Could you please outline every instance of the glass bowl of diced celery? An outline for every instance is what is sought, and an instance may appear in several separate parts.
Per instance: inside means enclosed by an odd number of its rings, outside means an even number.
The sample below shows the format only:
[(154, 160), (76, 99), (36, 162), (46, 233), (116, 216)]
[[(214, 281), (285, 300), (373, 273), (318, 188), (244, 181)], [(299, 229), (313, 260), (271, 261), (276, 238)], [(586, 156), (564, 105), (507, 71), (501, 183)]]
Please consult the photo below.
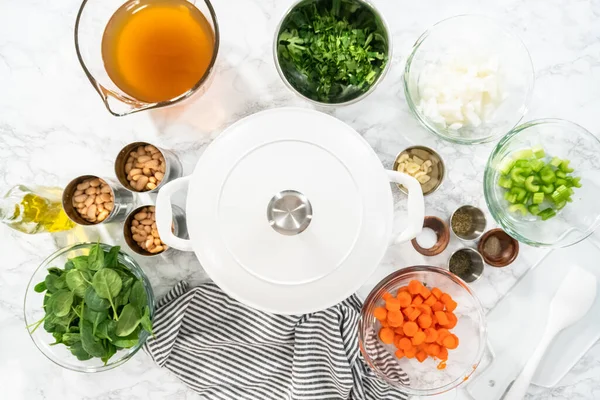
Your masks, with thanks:
[(573, 122), (557, 119), (539, 119), (518, 126), (501, 139), (489, 158), (484, 175), (484, 190), (486, 202), (494, 219), (509, 235), (526, 244), (539, 247), (564, 247), (572, 245), (590, 236), (600, 223), (600, 145), (600, 141), (595, 135)]

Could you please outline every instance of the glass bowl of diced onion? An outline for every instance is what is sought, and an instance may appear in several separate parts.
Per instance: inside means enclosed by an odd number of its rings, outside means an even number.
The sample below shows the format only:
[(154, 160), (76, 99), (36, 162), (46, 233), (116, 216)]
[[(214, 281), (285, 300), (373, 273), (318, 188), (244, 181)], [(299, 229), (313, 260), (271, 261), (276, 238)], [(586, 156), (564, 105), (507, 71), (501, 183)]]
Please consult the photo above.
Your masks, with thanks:
[(422, 34), (416, 42), (405, 66), (404, 79), (405, 96), (410, 109), (423, 126), (431, 132), (449, 141), (462, 144), (473, 144), (489, 142), (507, 133), (519, 123), (526, 113), (533, 89), (535, 79), (533, 66), (529, 52), (519, 37), (491, 18), (475, 15), (460, 15), (441, 21)]
[(521, 242), (538, 247), (565, 247), (577, 243), (591, 235), (600, 224), (600, 140), (595, 135), (573, 122), (557, 119), (541, 119), (525, 123), (517, 127), (500, 140), (489, 158), (484, 175), (484, 192), (487, 205), (494, 219), (508, 234)]
[[(410, 395), (425, 396), (440, 394), (457, 387), (468, 379), (478, 367), (486, 347), (487, 336), (484, 310), (473, 290), (457, 276), (442, 268), (427, 266), (412, 266), (396, 271), (385, 278), (373, 289), (364, 302), (359, 323), (359, 345), (361, 353), (370, 369), (382, 380)], [(436, 310), (434, 303), (447, 301), (454, 304), (452, 310), (454, 321), (446, 328), (458, 339), (456, 348), (447, 351), (447, 356), (438, 356), (430, 352), (428, 356), (410, 355), (398, 355), (397, 351), (404, 347), (400, 340), (408, 338), (410, 334), (395, 334), (393, 343), (386, 344), (382, 338), (382, 328), (404, 330), (409, 320), (418, 322), (423, 328), (421, 318), (427, 319), (424, 305), (431, 304), (430, 308)], [(400, 328), (392, 319), (392, 313), (388, 312), (387, 318), (378, 314), (389, 305), (391, 296), (401, 302), (401, 296), (407, 297), (403, 291), (412, 290), (413, 281), (418, 281), (419, 292), (411, 295), (411, 307), (420, 315), (416, 318), (407, 313)], [(427, 339), (423, 344), (435, 344), (435, 341)], [(401, 313), (407, 312), (407, 308), (400, 308)], [(414, 345), (418, 352), (420, 347)], [(429, 334), (428, 329), (422, 329)]]

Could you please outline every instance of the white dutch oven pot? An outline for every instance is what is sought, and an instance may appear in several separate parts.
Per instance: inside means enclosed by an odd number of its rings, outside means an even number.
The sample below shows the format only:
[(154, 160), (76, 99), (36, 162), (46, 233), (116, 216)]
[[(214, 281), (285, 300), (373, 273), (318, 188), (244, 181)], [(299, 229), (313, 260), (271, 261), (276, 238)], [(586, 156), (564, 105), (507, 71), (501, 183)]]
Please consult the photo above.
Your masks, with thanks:
[[(385, 170), (376, 154), (364, 139), (349, 126), (329, 115), (307, 109), (281, 108), (261, 112), (242, 119), (228, 128), (209, 146), (201, 157), (192, 175), (169, 182), (159, 191), (156, 210), (157, 224), (161, 239), (168, 245), (184, 251), (194, 251), (209, 276), (228, 294), (239, 301), (263, 311), (285, 314), (297, 314), (317, 311), (336, 304), (352, 294), (365, 282), (379, 264), (389, 244), (409, 241), (421, 231), (424, 217), (423, 195), (418, 181), (403, 173)], [(392, 237), (393, 212), (394, 206), (389, 181), (402, 184), (409, 189), (407, 228), (396, 237)], [(174, 192), (188, 188), (186, 209), (189, 240), (176, 237), (171, 232), (171, 198)]]

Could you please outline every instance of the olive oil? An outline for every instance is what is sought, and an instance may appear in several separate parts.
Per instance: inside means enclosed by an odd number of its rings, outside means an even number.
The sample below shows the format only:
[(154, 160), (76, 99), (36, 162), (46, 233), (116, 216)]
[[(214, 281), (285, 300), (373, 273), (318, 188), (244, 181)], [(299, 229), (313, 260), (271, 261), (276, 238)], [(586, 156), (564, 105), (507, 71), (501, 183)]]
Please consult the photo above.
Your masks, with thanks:
[(46, 187), (36, 187), (32, 189), (22, 185), (17, 185), (10, 190), (3, 198), (0, 198), (0, 221), (12, 228), (22, 232), (30, 234), (46, 232), (50, 233), (64, 231), (72, 229), (75, 225), (68, 217), (62, 208), (61, 199), (62, 190), (60, 188)]

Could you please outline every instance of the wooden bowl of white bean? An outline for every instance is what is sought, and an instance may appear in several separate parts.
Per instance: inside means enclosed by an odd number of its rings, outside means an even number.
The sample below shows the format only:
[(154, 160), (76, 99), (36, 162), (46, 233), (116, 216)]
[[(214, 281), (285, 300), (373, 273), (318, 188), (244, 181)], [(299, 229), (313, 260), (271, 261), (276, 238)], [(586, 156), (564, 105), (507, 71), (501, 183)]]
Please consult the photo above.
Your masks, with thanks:
[(118, 179), (125, 188), (134, 192), (157, 192), (162, 185), (171, 180), (181, 177), (183, 171), (181, 163), (175, 154), (170, 151), (159, 148), (151, 144), (144, 142), (134, 142), (124, 147), (119, 153), (115, 162), (115, 172)]
[[(155, 216), (155, 207), (152, 205), (145, 205), (137, 208), (129, 214), (124, 224), (124, 238), (131, 250), (140, 255), (145, 256), (153, 256), (163, 254), (170, 249), (160, 238), (156, 225)], [(188, 238), (185, 220), (185, 214), (183, 210), (176, 206), (172, 207), (173, 220), (172, 229), (174, 234), (179, 237)]]
[[(420, 184), (424, 195), (428, 195), (436, 191), (440, 186), (445, 176), (445, 166), (443, 161), (439, 154), (432, 149), (424, 146), (412, 146), (399, 153), (393, 165), (394, 170), (408, 174), (418, 180)], [(402, 185), (398, 185), (399, 189), (405, 193), (408, 191)]]
[(123, 220), (132, 208), (134, 203), (133, 194), (121, 187), (118, 183), (111, 179), (90, 175), (83, 175), (72, 180), (66, 187), (63, 192), (62, 201), (63, 208), (68, 217), (74, 222), (80, 225), (94, 225), (107, 222)]

